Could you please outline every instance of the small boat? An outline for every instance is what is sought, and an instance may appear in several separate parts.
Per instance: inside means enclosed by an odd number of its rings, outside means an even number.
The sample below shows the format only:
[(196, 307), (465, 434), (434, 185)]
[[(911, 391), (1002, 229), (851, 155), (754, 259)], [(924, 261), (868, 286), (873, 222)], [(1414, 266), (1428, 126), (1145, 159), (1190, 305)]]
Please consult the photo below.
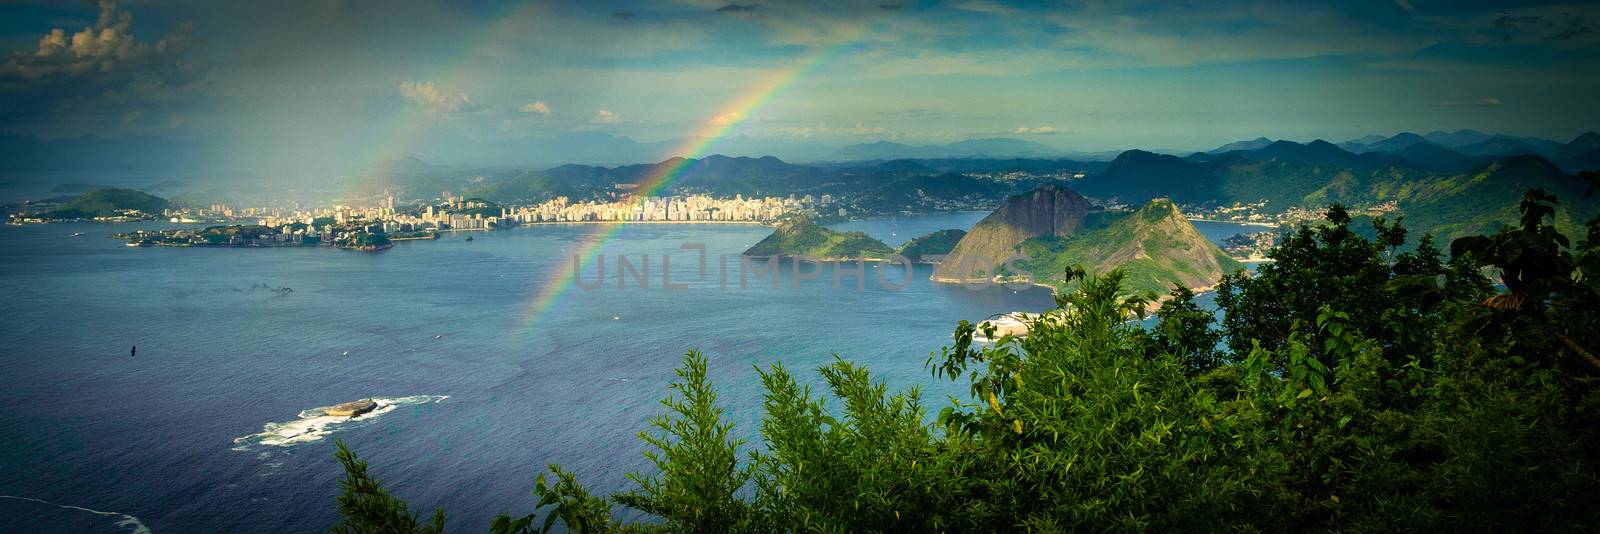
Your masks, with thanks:
[(83, 236), (86, 234), (83, 232), (75, 232), (70, 236), (75, 237)]
[(435, 336), (435, 339), (440, 339), (442, 338), (442, 334), (440, 334)]
[(474, 238), (471, 236), (467, 236), (465, 240), (466, 241), (473, 241)]
[(342, 352), (341, 356), (349, 356), (349, 352), (347, 351), (343, 351), (345, 352)]

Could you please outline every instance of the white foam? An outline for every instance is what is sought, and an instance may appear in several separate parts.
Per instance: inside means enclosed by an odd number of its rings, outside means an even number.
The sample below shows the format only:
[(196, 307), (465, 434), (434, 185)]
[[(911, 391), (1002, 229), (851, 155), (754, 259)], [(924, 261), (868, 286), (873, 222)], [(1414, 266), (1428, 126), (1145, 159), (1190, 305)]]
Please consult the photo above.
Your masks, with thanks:
[(76, 510), (104, 516), (122, 518), (114, 524), (125, 529), (134, 534), (151, 534), (151, 530), (140, 521), (137, 517), (119, 512), (105, 512), (77, 506), (59, 504), (39, 499), (7, 495), (0, 495), (0, 498), (26, 501), (44, 504), (65, 509)]
[(298, 419), (287, 422), (270, 422), (265, 424), (262, 432), (235, 438), (233, 451), (249, 451), (254, 446), (286, 447), (298, 444), (319, 441), (334, 432), (363, 425), (401, 407), (437, 403), (449, 398), (441, 395), (417, 395), (408, 397), (388, 398), (375, 397), (371, 399), (379, 406), (373, 410), (355, 417), (326, 415), (326, 411), (331, 407), (318, 407), (299, 412)]

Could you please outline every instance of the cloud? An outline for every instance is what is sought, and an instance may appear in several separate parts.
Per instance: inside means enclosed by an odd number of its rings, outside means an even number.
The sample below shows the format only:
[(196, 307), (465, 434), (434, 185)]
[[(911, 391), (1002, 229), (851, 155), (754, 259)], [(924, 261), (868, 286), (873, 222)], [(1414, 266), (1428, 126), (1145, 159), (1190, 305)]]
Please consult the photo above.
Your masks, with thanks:
[(962, 10), (995, 15), (1014, 15), (1020, 12), (1020, 10), (991, 1), (985, 0), (974, 0), (956, 4), (955, 7)]
[(1049, 126), (1040, 126), (1036, 127), (1017, 127), (1010, 133), (1018, 135), (1053, 135), (1063, 133), (1062, 130)]
[(849, 135), (861, 136), (882, 134), (886, 132), (886, 129), (880, 126), (878, 127), (865, 127), (862, 123), (858, 122), (854, 127), (846, 131)]
[(620, 114), (606, 109), (599, 109), (596, 114), (592, 122), (598, 124), (614, 124), (622, 122), (622, 118)]
[(728, 112), (728, 113), (716, 116), (707, 121), (707, 124), (717, 126), (724, 126), (733, 124), (741, 121), (746, 118), (743, 114), (736, 112)]
[(451, 113), (474, 106), (469, 97), (460, 91), (439, 87), (430, 81), (425, 82), (405, 81), (400, 84), (399, 89), (401, 96), (431, 113)]
[(537, 114), (545, 116), (551, 115), (551, 109), (544, 101), (536, 101), (531, 103), (525, 104), (518, 109), (524, 113)]
[(1459, 108), (1487, 108), (1498, 107), (1502, 105), (1502, 99), (1495, 97), (1483, 97), (1475, 100), (1466, 102), (1450, 101), (1441, 101), (1439, 105), (1442, 107)]
[(127, 109), (150, 104), (179, 104), (190, 93), (202, 87), (200, 69), (185, 59), (194, 44), (194, 24), (187, 22), (178, 24), (172, 32), (153, 43), (139, 41), (132, 32), (134, 17), (130, 12), (118, 10), (116, 2), (101, 0), (96, 23), (75, 32), (56, 27), (39, 38), (35, 49), (14, 51), (0, 62), (0, 118), (33, 118), (55, 114), (53, 121), (89, 116), (104, 117), (124, 114)]

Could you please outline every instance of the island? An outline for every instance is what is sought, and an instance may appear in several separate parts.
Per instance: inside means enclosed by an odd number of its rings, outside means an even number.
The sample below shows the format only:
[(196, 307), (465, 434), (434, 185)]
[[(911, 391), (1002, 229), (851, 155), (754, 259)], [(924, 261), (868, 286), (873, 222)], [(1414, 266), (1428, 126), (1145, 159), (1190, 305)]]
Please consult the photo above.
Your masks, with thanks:
[(171, 206), (166, 199), (135, 190), (91, 187), (77, 196), (61, 196), (15, 206), (7, 206), (12, 223), (37, 223), (90, 220), (112, 222), (123, 222), (155, 219)]
[(773, 233), (744, 252), (744, 256), (775, 256), (789, 258), (802, 257), (819, 261), (848, 260), (873, 260), (884, 259), (895, 253), (894, 249), (862, 232), (838, 232), (818, 225), (805, 215), (795, 214), (782, 221)]
[(405, 231), (389, 234), (380, 224), (340, 223), (319, 219), (311, 223), (292, 223), (277, 227), (262, 225), (234, 225), (212, 226), (201, 229), (183, 228), (154, 231), (144, 230), (115, 234), (114, 238), (125, 240), (131, 246), (222, 247), (268, 247), (327, 246), (344, 249), (367, 251), (377, 251), (390, 249), (394, 240), (437, 239), (439, 233), (432, 231)]
[(921, 263), (940, 263), (934, 258), (948, 255), (966, 234), (965, 230), (955, 229), (946, 229), (937, 231), (911, 239), (903, 244), (897, 249), (896, 253), (914, 262)]

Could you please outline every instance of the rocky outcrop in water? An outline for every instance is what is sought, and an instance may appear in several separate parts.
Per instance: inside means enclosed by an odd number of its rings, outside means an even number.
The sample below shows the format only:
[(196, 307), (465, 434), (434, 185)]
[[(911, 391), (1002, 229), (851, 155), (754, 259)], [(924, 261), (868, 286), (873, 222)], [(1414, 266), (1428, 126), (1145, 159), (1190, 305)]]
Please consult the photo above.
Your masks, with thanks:
[(360, 400), (343, 403), (330, 407), (325, 410), (326, 415), (337, 416), (355, 417), (372, 411), (378, 407), (377, 403), (369, 398)]

